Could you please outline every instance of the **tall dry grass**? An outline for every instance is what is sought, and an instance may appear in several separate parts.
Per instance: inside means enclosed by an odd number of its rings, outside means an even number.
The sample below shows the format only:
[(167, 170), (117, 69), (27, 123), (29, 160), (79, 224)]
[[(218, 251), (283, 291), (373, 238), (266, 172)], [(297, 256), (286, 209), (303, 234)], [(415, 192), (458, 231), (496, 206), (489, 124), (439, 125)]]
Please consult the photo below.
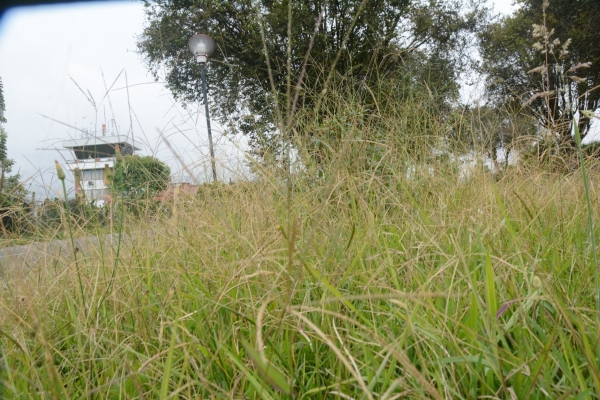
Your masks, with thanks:
[[(198, 196), (129, 214), (120, 199), (107, 211), (108, 224), (93, 215), (68, 226), (66, 213), (46, 238), (80, 236), (91, 230), (110, 234), (97, 245), (52, 255), (24, 268), (3, 268), (0, 302), (0, 393), (6, 398), (302, 398), (377, 399), (412, 398), (595, 398), (600, 391), (600, 373), (596, 356), (600, 334), (596, 320), (593, 254), (586, 214), (597, 220), (599, 210), (585, 204), (597, 204), (599, 181), (593, 172), (586, 190), (578, 171), (554, 173), (530, 159), (492, 175), (480, 162), (466, 174), (459, 158), (448, 150), (460, 148), (461, 127), (482, 125), (479, 120), (454, 125), (447, 115), (448, 107), (425, 82), (415, 82), (409, 75), (382, 79), (371, 87), (324, 72), (326, 92), (314, 93), (316, 107), (276, 113), (280, 144), (268, 162), (252, 163), (256, 180), (202, 185)], [(293, 89), (288, 78), (287, 111), (301, 81)], [(586, 160), (588, 173), (600, 167), (594, 159)]]
[[(364, 110), (357, 101), (338, 105), (320, 124), (306, 127), (306, 136), (320, 129), (335, 136), (333, 140), (302, 149), (307, 155), (320, 150), (322, 158), (296, 170), (284, 180), (274, 168), (261, 170), (261, 179), (229, 185), (203, 185), (196, 199), (178, 199), (168, 211), (145, 218), (122, 215), (123, 230), (116, 221), (104, 245), (78, 255), (81, 288), (72, 255), (61, 254), (26, 268), (3, 270), (0, 323), (2, 393), (5, 398), (469, 398), (484, 396), (504, 398), (593, 397), (600, 392), (600, 377), (595, 356), (599, 334), (595, 324), (593, 272), (583, 184), (578, 173), (555, 174), (531, 167), (508, 167), (500, 177), (478, 167), (464, 180), (456, 160), (430, 151), (447, 126), (415, 104), (399, 104), (394, 114)], [(591, 173), (589, 194), (594, 205), (598, 199), (596, 174)], [(598, 170), (592, 159), (588, 169)]]

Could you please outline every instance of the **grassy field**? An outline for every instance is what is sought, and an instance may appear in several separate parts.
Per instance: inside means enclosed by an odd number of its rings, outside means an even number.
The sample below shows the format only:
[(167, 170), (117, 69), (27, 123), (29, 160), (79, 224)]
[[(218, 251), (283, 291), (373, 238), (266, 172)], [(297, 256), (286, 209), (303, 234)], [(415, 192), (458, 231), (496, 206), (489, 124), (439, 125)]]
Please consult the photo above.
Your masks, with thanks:
[[(600, 388), (597, 352), (600, 334), (595, 307), (595, 277), (584, 189), (580, 171), (555, 175), (536, 168), (512, 167), (495, 177), (484, 169), (474, 169), (469, 179), (461, 179), (460, 172), (448, 159), (414, 167), (408, 178), (397, 157), (385, 154), (386, 174), (354, 170), (351, 146), (345, 146), (320, 179), (278, 179), (267, 174), (259, 180), (231, 185), (205, 185), (195, 201), (179, 201), (165, 216), (142, 218), (125, 217), (112, 225), (114, 234), (129, 233), (134, 246), (103, 247), (95, 257), (61, 257), (27, 270), (6, 273), (2, 278), (0, 303), (1, 387), (3, 398), (179, 398), (192, 399), (219, 398), (391, 399), (396, 398), (597, 398)], [(588, 165), (594, 219), (598, 219), (596, 166)]]
[[(90, 206), (73, 214), (60, 200), (53, 202), (47, 226), (35, 225), (26, 237), (6, 237), (0, 246), (87, 236), (111, 237), (111, 241), (90, 250), (71, 246), (70, 252), (48, 257), (30, 267), (0, 270), (0, 399), (504, 399), (596, 399), (600, 397), (600, 306), (596, 242), (600, 229), (593, 223), (600, 218), (600, 161), (560, 147), (552, 126), (540, 127), (532, 117), (533, 111), (457, 105), (458, 90), (435, 88), (440, 70), (404, 71), (407, 64), (398, 64), (397, 72), (382, 73), (379, 81), (366, 81), (366, 75), (380, 76), (376, 69), (355, 78), (334, 75), (334, 65), (324, 72), (318, 93), (302, 93), (302, 78), (292, 87), (292, 56), (288, 47), (286, 93), (272, 81), (272, 93), (258, 93), (259, 101), (274, 102), (273, 115), (250, 115), (247, 122), (258, 157), (251, 166), (254, 176), (231, 184), (202, 184), (197, 196), (143, 209), (124, 204), (123, 196), (96, 214)], [(517, 162), (490, 170), (485, 160), (499, 148), (510, 149)], [(547, 90), (531, 97), (549, 99), (561, 91)], [(467, 157), (480, 160), (471, 169), (462, 164)], [(277, 151), (294, 148), (289, 159)]]

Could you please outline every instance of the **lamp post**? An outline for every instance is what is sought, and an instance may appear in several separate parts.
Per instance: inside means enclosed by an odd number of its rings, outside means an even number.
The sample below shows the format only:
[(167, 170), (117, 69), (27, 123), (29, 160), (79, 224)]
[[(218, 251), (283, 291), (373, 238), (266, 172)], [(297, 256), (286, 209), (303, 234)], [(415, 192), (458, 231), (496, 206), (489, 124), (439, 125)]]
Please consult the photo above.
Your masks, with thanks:
[(209, 146), (210, 152), (213, 181), (216, 182), (217, 178), (214, 153), (212, 136), (207, 98), (205, 65), (210, 55), (214, 52), (215, 44), (212, 38), (204, 34), (196, 34), (189, 39), (188, 44), (188, 49), (196, 58), (196, 60), (200, 66), (201, 72), (203, 95), (205, 106), (205, 111), (207, 123), (207, 128), (209, 140)]

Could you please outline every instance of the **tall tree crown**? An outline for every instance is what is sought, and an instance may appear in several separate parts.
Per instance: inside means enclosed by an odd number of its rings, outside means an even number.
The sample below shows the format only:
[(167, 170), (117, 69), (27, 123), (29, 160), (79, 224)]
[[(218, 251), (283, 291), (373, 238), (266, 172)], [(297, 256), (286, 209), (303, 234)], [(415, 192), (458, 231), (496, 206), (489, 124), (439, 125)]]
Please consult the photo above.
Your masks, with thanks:
[(437, 87), (452, 95), (457, 93), (455, 78), (464, 60), (456, 54), (464, 54), (469, 42), (467, 33), (476, 30), (484, 9), (480, 7), (481, 0), (336, 0), (332, 1), (300, 0), (295, 1), (251, 0), (159, 0), (146, 3), (147, 24), (138, 41), (138, 48), (149, 68), (157, 79), (163, 79), (176, 98), (185, 101), (200, 101), (199, 68), (187, 51), (186, 44), (189, 37), (199, 32), (209, 34), (217, 43), (217, 50), (208, 64), (209, 88), (213, 111), (220, 121), (235, 130), (254, 135), (272, 130), (275, 118), (273, 105), (276, 101), (283, 115), (291, 113), (291, 94), (306, 64), (297, 107), (311, 107), (318, 96), (330, 71), (340, 76), (353, 76), (357, 82), (371, 82), (401, 69), (407, 62), (436, 66)]

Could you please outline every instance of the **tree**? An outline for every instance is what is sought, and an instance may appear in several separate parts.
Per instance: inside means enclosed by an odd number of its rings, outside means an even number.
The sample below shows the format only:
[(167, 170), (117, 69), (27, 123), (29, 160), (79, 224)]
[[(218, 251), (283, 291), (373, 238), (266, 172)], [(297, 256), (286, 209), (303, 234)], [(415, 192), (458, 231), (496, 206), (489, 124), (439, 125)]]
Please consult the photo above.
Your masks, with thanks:
[(125, 198), (132, 200), (150, 199), (159, 192), (165, 190), (168, 186), (170, 178), (170, 168), (156, 158), (149, 156), (127, 155), (123, 157), (119, 154), (114, 168), (111, 187), (118, 193), (122, 193)]
[(595, 89), (600, 83), (600, 49), (596, 44), (600, 31), (600, 2), (593, 0), (519, 0), (520, 8), (512, 15), (489, 25), (480, 36), (480, 47), (483, 59), (482, 70), (488, 77), (486, 88), (494, 104), (523, 105), (528, 105), (540, 125), (548, 128), (557, 135), (562, 144), (574, 145), (571, 132), (574, 115), (579, 112), (579, 128), (583, 137), (588, 133), (591, 125), (590, 113), (600, 106), (600, 90)]
[(6, 120), (4, 116), (5, 110), (5, 102), (3, 92), (3, 87), (1, 77), (0, 80), (0, 124), (5, 123), (6, 123)]
[(403, 67), (405, 63), (421, 63), (424, 68), (434, 63), (439, 84), (431, 86), (448, 97), (457, 96), (456, 76), (464, 65), (465, 49), (469, 46), (467, 33), (475, 31), (485, 10), (479, 4), (482, 0), (338, 0), (324, 2), (313, 0), (275, 1), (269, 0), (159, 0), (145, 3), (147, 24), (138, 41), (138, 48), (149, 68), (156, 78), (163, 78), (175, 97), (183, 101), (200, 101), (199, 67), (187, 52), (186, 44), (189, 37), (199, 32), (210, 34), (218, 46), (207, 67), (213, 114), (233, 132), (249, 133), (252, 146), (262, 150), (272, 147), (274, 142), (270, 134), (281, 132), (290, 122), (295, 111), (312, 107), (323, 98), (323, 92), (332, 75), (351, 77), (350, 81), (365, 86)]
[(2, 124), (7, 122), (4, 116), (5, 105), (2, 82), (0, 77), (0, 215), (0, 228), (5, 236), (8, 231), (17, 230), (20, 225), (16, 222), (23, 218), (25, 210), (27, 192), (21, 183), (19, 174), (8, 176), (12, 171), (14, 160), (8, 158), (7, 147), (7, 133)]

